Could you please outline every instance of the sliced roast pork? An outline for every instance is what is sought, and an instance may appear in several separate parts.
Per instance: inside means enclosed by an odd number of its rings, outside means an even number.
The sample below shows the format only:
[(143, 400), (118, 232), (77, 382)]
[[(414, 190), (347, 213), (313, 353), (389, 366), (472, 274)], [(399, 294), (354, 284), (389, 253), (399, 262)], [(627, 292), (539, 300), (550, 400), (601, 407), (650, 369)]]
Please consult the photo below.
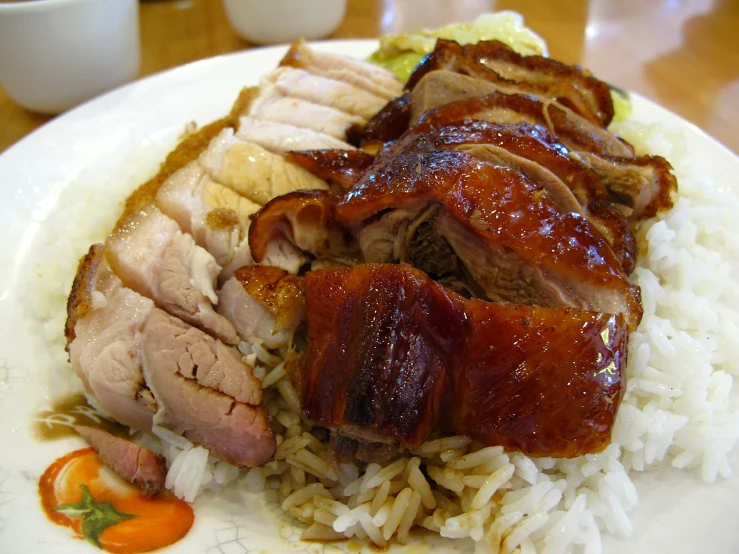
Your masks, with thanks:
[(157, 204), (161, 211), (176, 221), (184, 232), (191, 234), (197, 245), (203, 247), (214, 257), (217, 264), (223, 267), (232, 261), (239, 246), (247, 236), (250, 223), (249, 216), (259, 210), (260, 206), (232, 190), (214, 181), (197, 162), (192, 162), (172, 175), (157, 191)]
[(292, 45), (279, 65), (304, 69), (312, 74), (352, 84), (386, 100), (394, 98), (402, 94), (403, 86), (390, 71), (374, 64), (310, 48), (301, 40)]
[(252, 101), (245, 114), (251, 117), (278, 122), (308, 129), (331, 136), (338, 140), (345, 140), (348, 129), (355, 125), (363, 126), (366, 120), (358, 116), (352, 115), (332, 107), (289, 96), (284, 96), (274, 84), (266, 83), (261, 86), (259, 93)]
[[(543, 190), (519, 172), (488, 163), (459, 150), (438, 149), (426, 135), (408, 135), (379, 154), (374, 163), (337, 205), (334, 212), (338, 222), (358, 235), (365, 262), (407, 261), (438, 279), (454, 279), (466, 285), (476, 297), (547, 306), (568, 306), (589, 310), (624, 314), (631, 329), (635, 328), (641, 317), (639, 290), (628, 282), (618, 260), (602, 234), (578, 213), (562, 213)], [(374, 234), (377, 227), (391, 230), (399, 244), (397, 248), (376, 248), (363, 234)], [(382, 244), (387, 245), (386, 235), (380, 234)], [(398, 220), (388, 226), (388, 218)]]
[(235, 138), (231, 129), (226, 129), (214, 140), (200, 159), (202, 165), (213, 179), (259, 205), (265, 204), (273, 198), (296, 190), (309, 189), (328, 189), (327, 184), (304, 169), (287, 161), (281, 156), (272, 153), (255, 144), (241, 141)]
[(163, 427), (209, 449), (214, 456), (239, 466), (262, 465), (272, 457), (276, 446), (266, 413), (261, 405), (261, 383), (254, 376), (251, 368), (243, 363), (237, 350), (155, 307), (152, 301), (125, 287), (106, 265), (102, 245), (96, 245), (81, 263), (70, 300), (67, 328), (68, 348), (72, 364), (88, 390), (116, 420), (135, 429), (150, 431)]
[(176, 222), (165, 215), (153, 205), (149, 205), (130, 219), (106, 240), (106, 257), (112, 268), (126, 286), (141, 294), (150, 298), (161, 308), (231, 344), (239, 341), (232, 324), (214, 311), (213, 304), (218, 303), (214, 288), (221, 269), (211, 254), (196, 244), (191, 236), (182, 232)]
[(324, 133), (320, 133), (309, 129), (289, 124), (249, 117), (241, 117), (236, 135), (238, 139), (256, 144), (275, 154), (283, 154), (287, 152), (298, 150), (331, 149), (344, 150), (355, 150), (350, 144)]
[(141, 369), (140, 347), (142, 326), (155, 307), (152, 301), (122, 286), (121, 281), (111, 271), (105, 262), (103, 245), (93, 245), (87, 255), (81, 260), (68, 302), (68, 315), (65, 332), (71, 365), (84, 384), (87, 391), (95, 396), (102, 406), (119, 422), (132, 428), (147, 431), (151, 429), (153, 416), (157, 409), (157, 404), (144, 379)]
[(292, 344), (294, 334), (304, 320), (304, 301), (302, 293), (302, 278), (292, 275), (276, 266), (244, 266), (236, 271), (234, 277), (228, 280), (219, 292), (219, 312), (232, 322), (240, 336), (245, 340), (259, 340), (268, 348), (288, 347)]
[(146, 321), (142, 330), (141, 348), (143, 363), (143, 373), (149, 387), (157, 400), (158, 409), (153, 419), (154, 423), (184, 436), (190, 440), (205, 447), (222, 460), (241, 467), (262, 465), (271, 459), (276, 449), (276, 442), (265, 411), (261, 404), (261, 383), (253, 375), (251, 368), (242, 363), (238, 350), (227, 346), (164, 312), (156, 310)]
[[(499, 445), (534, 456), (571, 457), (602, 450), (610, 441), (610, 433), (622, 392), (621, 373), (625, 365), (628, 333), (622, 317), (564, 308), (544, 308), (464, 299), (407, 265), (381, 265), (367, 264), (345, 269), (313, 271), (305, 276), (308, 345), (294, 379), (305, 418), (360, 443), (390, 443), (412, 450), (433, 432), (468, 434), (485, 445)], [(375, 456), (377, 447), (364, 449)]]
[(166, 469), (163, 458), (131, 441), (118, 437), (98, 428), (86, 426), (75, 426), (75, 430), (93, 447), (98, 454), (101, 461), (123, 479), (139, 488), (149, 497), (154, 497), (165, 487)]
[(386, 99), (352, 84), (338, 80), (315, 75), (303, 69), (283, 65), (265, 76), (264, 80), (272, 84), (284, 95), (331, 107), (348, 114), (360, 117), (366, 120), (370, 118), (385, 105)]

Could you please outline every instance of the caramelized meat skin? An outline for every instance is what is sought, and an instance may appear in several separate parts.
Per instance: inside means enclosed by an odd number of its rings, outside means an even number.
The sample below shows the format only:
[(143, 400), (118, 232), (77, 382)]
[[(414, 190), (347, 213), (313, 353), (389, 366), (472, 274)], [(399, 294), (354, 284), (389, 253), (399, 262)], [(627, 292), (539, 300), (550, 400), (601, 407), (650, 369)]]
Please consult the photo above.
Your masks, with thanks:
[(279, 268), (271, 266), (245, 266), (235, 271), (234, 277), (241, 282), (246, 292), (255, 299), (275, 316), (274, 332), (279, 332), (285, 329), (297, 326), (296, 322), (302, 321), (304, 317), (304, 302), (302, 277), (291, 275)]
[(463, 323), (446, 291), (432, 282), (420, 271), (397, 265), (376, 266), (367, 264), (347, 270), (322, 270), (310, 272), (305, 277), (308, 344), (301, 360), (297, 382), (305, 417), (319, 425), (362, 439), (378, 442), (399, 442), (403, 447), (413, 448), (421, 444), (436, 425), (448, 383), (447, 363), (455, 344), (449, 335)]
[(589, 152), (601, 156), (633, 156), (633, 148), (604, 129), (590, 125), (584, 125), (561, 107), (551, 103), (544, 103), (535, 98), (519, 94), (504, 94), (497, 91), (486, 95), (459, 100), (429, 111), (420, 119), (419, 123), (424, 123), (428, 126), (439, 126), (464, 120), (479, 119), (503, 123), (526, 123), (543, 127), (555, 135), (559, 141), (572, 150)]
[(518, 450), (532, 456), (572, 457), (602, 450), (610, 441), (610, 433), (623, 392), (621, 368), (625, 367), (628, 335), (622, 316), (564, 309), (539, 308), (471, 300), (464, 303), (470, 327), (462, 361), (456, 369), (449, 397), (454, 432), (470, 436), (486, 445), (502, 445), (508, 450)]
[(334, 197), (327, 191), (297, 191), (277, 197), (269, 202), (254, 216), (249, 231), (249, 242), (253, 259), (257, 262), (261, 262), (266, 258), (271, 243), (287, 242), (301, 250), (312, 253), (317, 257), (330, 259), (343, 258), (352, 259), (356, 257), (356, 247), (350, 235), (334, 221)]
[[(574, 159), (568, 149), (542, 128), (525, 124), (517, 125), (507, 125), (481, 121), (470, 121), (427, 130), (422, 126), (414, 129), (414, 133), (425, 132), (438, 148), (448, 148), (471, 144), (496, 146), (552, 172), (564, 186), (569, 188), (587, 217), (605, 236), (627, 275), (634, 269), (637, 249), (635, 237), (623, 213), (610, 207), (609, 194), (600, 178), (593, 170)], [(520, 171), (537, 184), (543, 185), (537, 174), (515, 164), (506, 166)], [(503, 165), (509, 162), (498, 159), (496, 163)]]
[[(508, 450), (519, 450), (533, 456), (570, 457), (602, 450), (610, 440), (610, 432), (622, 392), (621, 371), (625, 364), (628, 332), (622, 317), (588, 312), (466, 300), (429, 279), (424, 273), (407, 265), (367, 264), (339, 270), (321, 270), (308, 273), (305, 281), (308, 333), (308, 344), (295, 379), (306, 418), (350, 439), (357, 439), (360, 444), (341, 444), (354, 452), (365, 441), (415, 447), (426, 439), (432, 429), (469, 435), (487, 445), (502, 445)], [(368, 450), (375, 455), (383, 449), (377, 444)]]
[[(579, 115), (594, 125), (604, 127), (603, 121), (608, 118), (607, 113), (600, 113), (602, 110), (590, 104), (583, 94), (574, 86), (568, 78), (557, 78), (553, 73), (546, 79), (537, 73), (531, 75), (531, 69), (537, 62), (524, 63), (518, 60), (519, 72), (512, 78), (507, 78), (494, 68), (479, 62), (486, 58), (484, 44), (475, 48), (464, 48), (454, 41), (438, 39), (434, 51), (421, 61), (412, 74), (406, 86), (411, 91), (427, 73), (435, 70), (444, 69), (493, 83), (505, 94), (525, 94), (546, 101), (555, 100), (570, 107)], [(500, 49), (491, 45), (486, 48), (492, 52)], [(612, 104), (610, 115), (612, 118)], [(610, 95), (607, 98), (610, 103)]]
[(574, 105), (569, 98), (577, 102), (581, 99), (577, 96), (564, 94), (557, 97), (559, 101), (580, 113), (586, 110), (596, 115), (604, 127), (611, 123), (614, 113), (613, 103), (608, 85), (580, 67), (570, 65), (542, 56), (522, 56), (500, 41), (491, 40), (463, 46), (464, 53), (505, 77), (527, 82), (556, 91), (556, 87), (564, 82), (575, 88), (582, 96), (586, 106)]
[[(569, 306), (611, 313), (624, 313), (631, 329), (635, 328), (641, 317), (639, 290), (628, 282), (616, 257), (601, 233), (579, 214), (559, 212), (553, 202), (519, 172), (483, 162), (463, 152), (437, 148), (429, 136), (410, 133), (378, 155), (373, 165), (336, 206), (335, 214), (339, 223), (352, 230), (359, 230), (373, 218), (388, 210), (403, 209), (416, 213), (421, 207), (438, 204), (442, 206), (446, 231), (442, 233), (459, 256), (462, 248), (467, 250), (465, 266), (485, 289), (488, 298), (550, 306)], [(485, 261), (493, 250), (507, 259), (497, 267), (485, 267)], [(479, 280), (491, 281), (488, 287)], [(511, 274), (511, 260), (516, 273)]]
[(361, 150), (348, 150), (330, 149), (326, 150), (294, 151), (287, 154), (287, 160), (303, 167), (316, 176), (332, 184), (338, 185), (341, 191), (346, 191), (374, 160), (374, 156)]
[(375, 141), (386, 142), (398, 139), (410, 126), (411, 118), (411, 97), (410, 92), (391, 100), (391, 101), (369, 120), (363, 131), (363, 139), (369, 141)]

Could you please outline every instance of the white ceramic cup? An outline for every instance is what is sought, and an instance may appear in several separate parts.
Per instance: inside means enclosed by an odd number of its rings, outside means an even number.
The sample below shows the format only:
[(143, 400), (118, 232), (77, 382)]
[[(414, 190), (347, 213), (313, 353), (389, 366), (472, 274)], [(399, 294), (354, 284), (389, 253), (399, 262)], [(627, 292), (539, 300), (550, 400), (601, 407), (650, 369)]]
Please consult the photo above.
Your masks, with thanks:
[(132, 79), (138, 74), (140, 54), (138, 18), (138, 0), (29, 0), (20, 2), (0, 3), (0, 83), (10, 97), (19, 104), (31, 110), (47, 113), (59, 113)]
[(313, 40), (325, 37), (333, 32), (340, 24), (345, 14), (346, 0), (223, 0), (230, 23), (239, 36), (253, 44), (273, 44), (289, 42), (299, 39)]

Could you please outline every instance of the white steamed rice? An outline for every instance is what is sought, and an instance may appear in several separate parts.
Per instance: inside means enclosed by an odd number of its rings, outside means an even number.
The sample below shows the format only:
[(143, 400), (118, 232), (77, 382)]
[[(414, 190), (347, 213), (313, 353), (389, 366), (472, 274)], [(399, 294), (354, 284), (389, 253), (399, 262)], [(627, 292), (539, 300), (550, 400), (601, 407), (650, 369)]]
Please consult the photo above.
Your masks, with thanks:
[[(467, 437), (450, 437), (425, 443), (413, 454), (383, 466), (327, 463), (327, 435), (301, 422), (297, 395), (284, 369), (285, 352), (269, 352), (258, 344), (241, 343), (240, 348), (265, 386), (265, 404), (279, 438), (276, 458), (264, 466), (243, 472), (210, 456), (206, 450), (164, 433), (139, 438), (148, 446), (166, 456), (170, 467), (166, 486), (190, 502), (201, 492), (229, 484), (275, 499), (288, 514), (305, 524), (304, 539), (327, 540), (353, 536), (383, 546), (393, 537), (402, 544), (416, 525), (450, 538), (472, 538), (477, 553), (600, 552), (602, 530), (629, 537), (634, 528), (628, 514), (638, 503), (638, 493), (628, 474), (666, 466), (695, 469), (706, 483), (731, 474), (727, 456), (739, 438), (739, 412), (732, 396), (733, 377), (739, 370), (739, 318), (738, 314), (739, 206), (737, 196), (714, 185), (690, 161), (680, 135), (657, 126), (627, 122), (614, 125), (613, 130), (636, 146), (637, 152), (664, 155), (672, 164), (679, 181), (679, 196), (673, 209), (641, 225), (638, 231), (640, 254), (632, 279), (642, 290), (644, 317), (630, 341), (627, 388), (613, 431), (613, 443), (603, 452), (574, 459), (533, 458), (471, 443)], [(93, 184), (70, 187), (63, 196), (54, 219), (46, 225), (46, 240), (42, 249), (32, 308), (41, 320), (48, 345), (58, 365), (65, 364), (72, 386), (79, 388), (63, 352), (64, 305), (79, 258), (93, 241), (103, 238), (117, 217), (120, 201), (145, 177), (144, 173), (101, 188)]]

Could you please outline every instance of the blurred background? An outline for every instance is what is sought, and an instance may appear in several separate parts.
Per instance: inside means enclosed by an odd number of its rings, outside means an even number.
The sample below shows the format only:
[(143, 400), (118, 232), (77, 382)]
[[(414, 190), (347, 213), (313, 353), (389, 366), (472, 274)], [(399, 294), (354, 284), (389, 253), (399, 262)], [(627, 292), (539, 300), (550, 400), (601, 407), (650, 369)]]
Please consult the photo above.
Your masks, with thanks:
[[(682, 116), (715, 137), (735, 152), (739, 154), (739, 0), (352, 0), (348, 0), (344, 18), (330, 38), (372, 38), (384, 33), (397, 33), (425, 27), (437, 27), (451, 22), (471, 20), (482, 13), (506, 9), (518, 11), (524, 16), (526, 24), (547, 41), (551, 57), (588, 68), (600, 78), (625, 89), (640, 93)], [(139, 76), (143, 77), (175, 66), (216, 55), (240, 51), (254, 46), (238, 37), (229, 24), (223, 4), (218, 0), (148, 0), (140, 3), (141, 64)], [(53, 117), (32, 113), (12, 102), (0, 87), (0, 152)]]

